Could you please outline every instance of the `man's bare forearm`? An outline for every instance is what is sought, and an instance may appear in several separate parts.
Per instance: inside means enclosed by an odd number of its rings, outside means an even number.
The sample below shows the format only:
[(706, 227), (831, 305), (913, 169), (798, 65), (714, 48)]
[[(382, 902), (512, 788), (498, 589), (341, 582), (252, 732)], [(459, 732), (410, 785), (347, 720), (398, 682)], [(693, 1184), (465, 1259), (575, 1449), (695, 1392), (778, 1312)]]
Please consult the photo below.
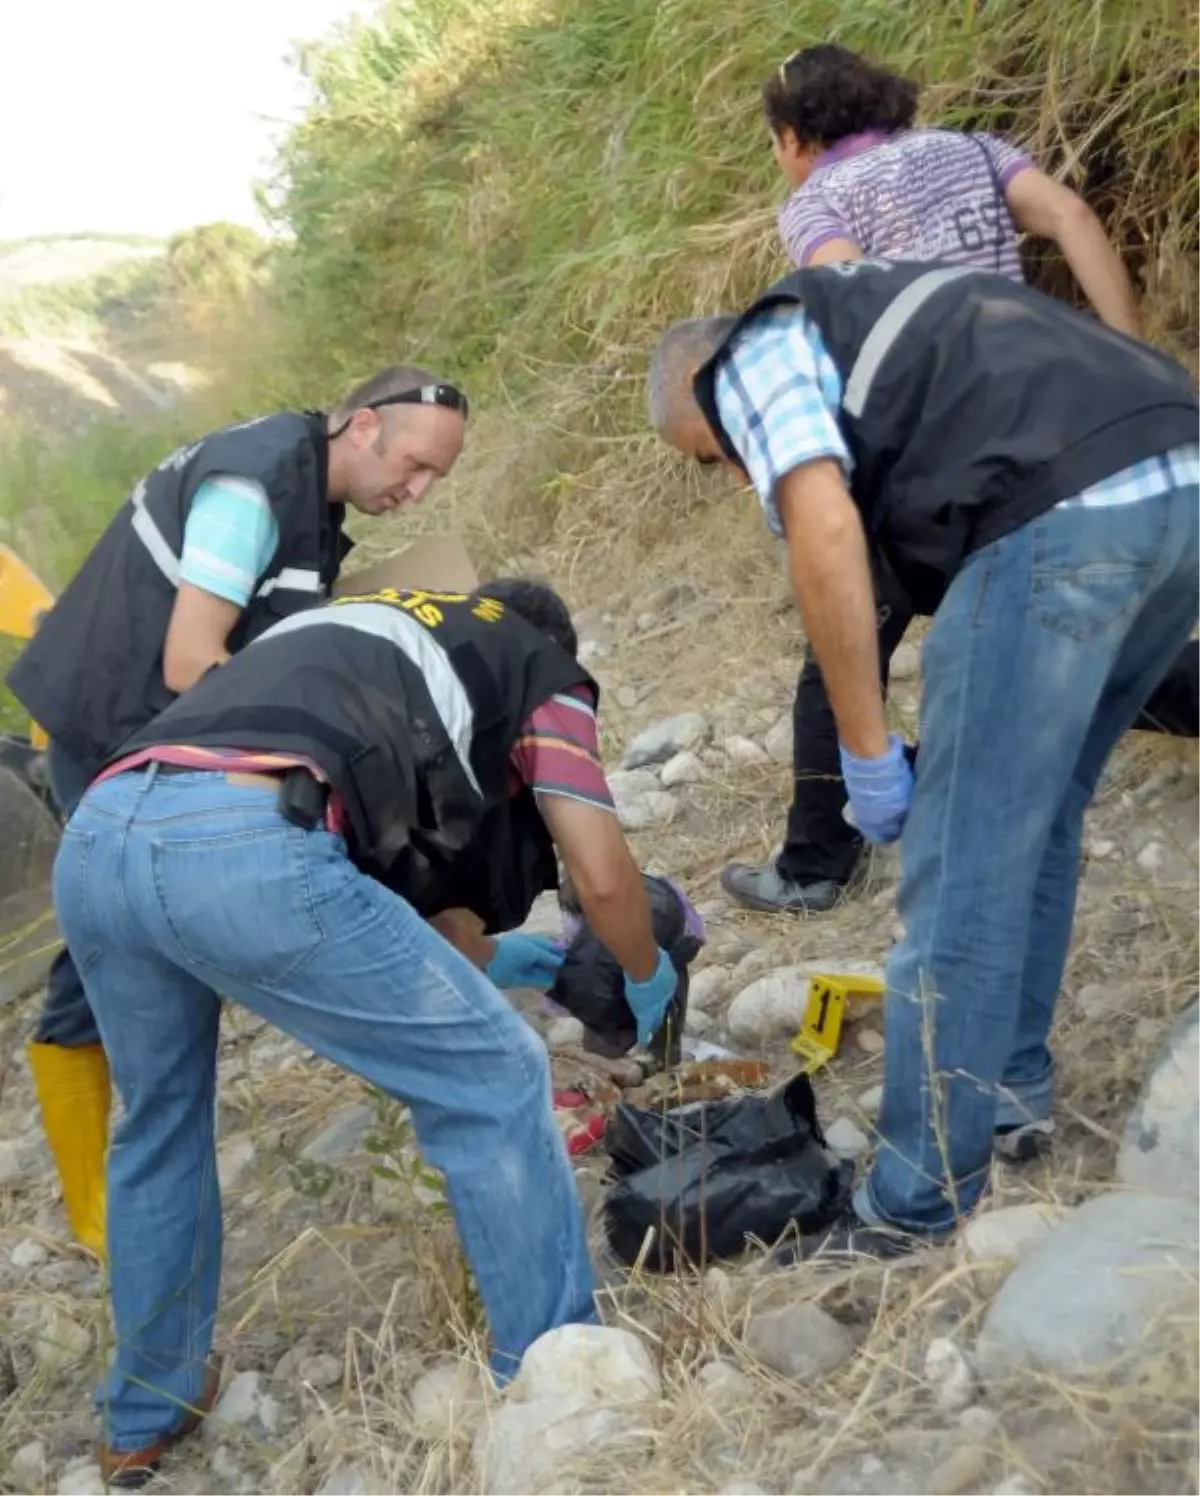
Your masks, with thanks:
[(887, 750), (888, 740), (879, 667), (876, 608), (871, 570), (861, 521), (836, 463), (823, 460), (792, 471), (780, 482), (777, 500), (787, 539), (793, 592), (832, 704), (840, 741), (850, 752), (862, 757), (878, 757)]

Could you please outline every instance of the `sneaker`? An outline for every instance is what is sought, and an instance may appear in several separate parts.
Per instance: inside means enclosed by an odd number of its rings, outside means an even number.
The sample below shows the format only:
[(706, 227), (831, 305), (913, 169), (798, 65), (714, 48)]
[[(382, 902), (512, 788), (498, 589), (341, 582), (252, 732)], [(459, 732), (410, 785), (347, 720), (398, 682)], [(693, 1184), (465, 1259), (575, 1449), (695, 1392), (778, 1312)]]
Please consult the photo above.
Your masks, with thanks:
[(1026, 1164), (1046, 1157), (1051, 1152), (1054, 1129), (1053, 1120), (1045, 1119), (995, 1129), (993, 1147), (995, 1154), (1004, 1161), (1011, 1164)]
[(762, 864), (731, 863), (721, 872), (720, 883), (726, 893), (743, 907), (760, 912), (783, 912), (814, 913), (829, 912), (838, 902), (843, 892), (842, 885), (829, 880), (802, 882), (788, 878), (779, 872), (774, 862)]

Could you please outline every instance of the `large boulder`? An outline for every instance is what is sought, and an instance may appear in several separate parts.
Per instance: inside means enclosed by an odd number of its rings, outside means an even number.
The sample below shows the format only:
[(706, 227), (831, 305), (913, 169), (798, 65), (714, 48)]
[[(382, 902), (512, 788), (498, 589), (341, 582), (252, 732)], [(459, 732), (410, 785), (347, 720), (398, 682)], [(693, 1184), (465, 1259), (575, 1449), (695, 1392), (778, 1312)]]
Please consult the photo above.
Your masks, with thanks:
[(1118, 1158), (1117, 1173), (1122, 1182), (1132, 1188), (1164, 1195), (1198, 1196), (1200, 1187), (1200, 1004), (1194, 1003), (1183, 1014), (1169, 1036), (1145, 1084), (1137, 1106), (1128, 1121)]

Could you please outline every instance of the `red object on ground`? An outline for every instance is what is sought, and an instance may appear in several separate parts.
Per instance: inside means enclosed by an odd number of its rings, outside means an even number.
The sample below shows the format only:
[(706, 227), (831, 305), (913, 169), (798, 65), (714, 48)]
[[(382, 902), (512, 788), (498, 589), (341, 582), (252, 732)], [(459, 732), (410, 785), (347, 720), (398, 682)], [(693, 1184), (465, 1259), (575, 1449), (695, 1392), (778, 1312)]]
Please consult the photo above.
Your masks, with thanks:
[(553, 1099), (554, 1109), (570, 1156), (577, 1156), (595, 1147), (603, 1138), (606, 1128), (606, 1119), (602, 1111), (593, 1108), (590, 1098), (581, 1090), (555, 1091)]

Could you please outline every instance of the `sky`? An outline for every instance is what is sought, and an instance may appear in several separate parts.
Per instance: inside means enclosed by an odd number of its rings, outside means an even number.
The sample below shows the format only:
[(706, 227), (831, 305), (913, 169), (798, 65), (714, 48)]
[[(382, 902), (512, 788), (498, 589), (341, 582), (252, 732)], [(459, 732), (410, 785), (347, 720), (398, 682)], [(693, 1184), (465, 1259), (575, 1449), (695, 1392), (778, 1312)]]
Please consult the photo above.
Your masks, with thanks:
[(199, 223), (225, 219), (261, 227), (253, 202), (253, 185), (270, 161), (272, 143), (301, 112), (306, 96), (303, 81), (286, 60), (292, 40), (318, 37), (337, 21), (374, 9), (369, 0), (134, 0), (14, 0), (6, 6), (0, 52), (0, 240), (45, 234), (90, 231), (164, 236)]

